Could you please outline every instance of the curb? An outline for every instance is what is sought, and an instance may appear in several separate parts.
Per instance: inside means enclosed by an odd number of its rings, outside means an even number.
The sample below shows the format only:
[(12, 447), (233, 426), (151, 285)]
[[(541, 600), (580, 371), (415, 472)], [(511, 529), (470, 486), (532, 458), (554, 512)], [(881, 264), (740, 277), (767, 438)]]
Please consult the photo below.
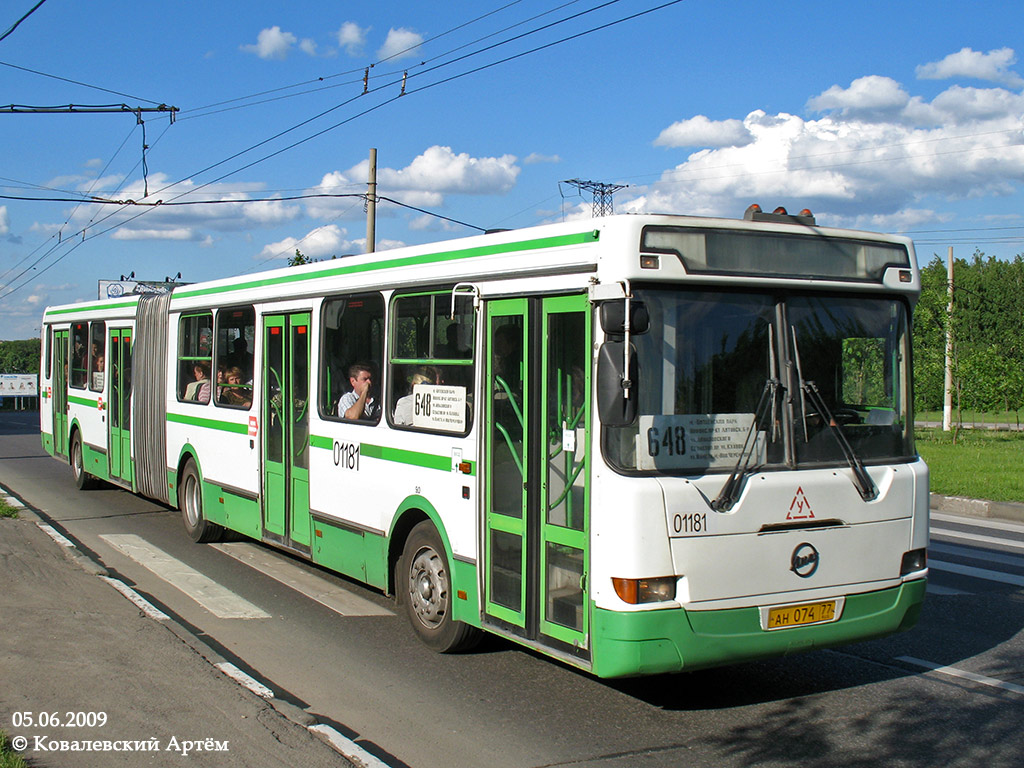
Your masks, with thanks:
[(953, 496), (948, 496), (932, 493), (930, 497), (930, 509), (948, 514), (979, 518), (994, 518), (1024, 523), (1024, 504), (1012, 502), (1001, 502)]
[(215, 669), (263, 700), (284, 719), (309, 732), (332, 748), (353, 768), (392, 768), (389, 764), (357, 743), (355, 732), (348, 736), (329, 722), (323, 722), (314, 715), (286, 699), (287, 693), (282, 694), (249, 675), (223, 656), (184, 624), (151, 604), (131, 587), (109, 573), (103, 564), (81, 550), (77, 542), (44, 512), (23, 501), (4, 486), (0, 484), (0, 497), (27, 519), (33, 522), (53, 540), (73, 563), (89, 574), (100, 578), (138, 607), (143, 615), (163, 626)]

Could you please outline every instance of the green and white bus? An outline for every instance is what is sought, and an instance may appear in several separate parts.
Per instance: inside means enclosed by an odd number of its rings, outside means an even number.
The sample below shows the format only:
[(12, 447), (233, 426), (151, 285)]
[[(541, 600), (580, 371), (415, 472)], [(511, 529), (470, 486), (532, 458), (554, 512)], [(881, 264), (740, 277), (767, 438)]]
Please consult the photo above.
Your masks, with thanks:
[(186, 531), (197, 542), (214, 541), (228, 529), (310, 559), (398, 598), (419, 638), (437, 651), (460, 651), (490, 631), (605, 678), (690, 670), (879, 637), (914, 625), (925, 593), (929, 474), (913, 443), (910, 317), (921, 284), (913, 245), (905, 238), (818, 227), (810, 215), (763, 214), (753, 206), (742, 221), (662, 215), (624, 215), (501, 232), (176, 287), (171, 293), (51, 307), (44, 312), (41, 429), (45, 450), (70, 464), (80, 488), (101, 480), (180, 508)]

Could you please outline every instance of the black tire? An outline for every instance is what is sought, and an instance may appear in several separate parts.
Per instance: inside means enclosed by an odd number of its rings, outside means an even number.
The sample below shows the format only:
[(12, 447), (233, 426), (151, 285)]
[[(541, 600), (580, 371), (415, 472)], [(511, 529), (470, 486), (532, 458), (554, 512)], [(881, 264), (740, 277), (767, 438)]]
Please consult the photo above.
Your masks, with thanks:
[(396, 593), (416, 634), (425, 645), (438, 653), (453, 653), (469, 650), (480, 641), (482, 634), (479, 629), (453, 619), (453, 596), (451, 592), (450, 569), (440, 537), (431, 521), (423, 521), (412, 528), (397, 567)]
[(219, 541), (223, 537), (224, 527), (207, 521), (203, 515), (202, 492), (202, 483), (194, 461), (188, 459), (178, 489), (178, 506), (181, 511), (184, 527), (189, 536), (194, 542), (203, 543)]
[(72, 437), (69, 455), (69, 459), (73, 474), (76, 486), (80, 490), (90, 490), (98, 486), (98, 479), (84, 470), (84, 457), (80, 433), (76, 431)]

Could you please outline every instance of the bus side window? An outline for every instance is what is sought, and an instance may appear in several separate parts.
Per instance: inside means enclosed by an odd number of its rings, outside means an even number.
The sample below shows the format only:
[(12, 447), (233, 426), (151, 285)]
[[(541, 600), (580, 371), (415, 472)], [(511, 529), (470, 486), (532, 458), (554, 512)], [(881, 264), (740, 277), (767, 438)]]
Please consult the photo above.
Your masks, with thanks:
[(380, 379), (384, 349), (384, 301), (379, 292), (327, 298), (322, 304), (321, 325), (322, 353), (320, 357), (319, 390), (319, 412), (322, 419), (343, 420), (343, 415), (339, 411), (339, 403), (353, 388), (350, 382), (350, 373), (354, 366), (366, 366), (371, 370), (372, 381), (363, 416), (357, 422), (365, 424), (376, 424), (379, 420), (382, 388)]
[(212, 346), (212, 313), (206, 312), (201, 314), (183, 315), (179, 322), (178, 371), (177, 391), (179, 401), (209, 403), (212, 391), (211, 378)]
[(102, 391), (104, 382), (105, 362), (105, 322), (92, 322), (91, 327), (91, 337), (89, 359), (90, 381), (90, 388), (94, 391)]
[(252, 306), (221, 309), (217, 314), (216, 325), (216, 385), (215, 402), (219, 406), (247, 409), (251, 408), (253, 396), (254, 351), (255, 343), (255, 312)]
[(69, 383), (72, 388), (84, 389), (88, 381), (88, 371), (89, 363), (88, 359), (89, 347), (88, 324), (84, 322), (72, 324), (72, 334), (70, 354), (70, 374)]
[(471, 427), (471, 409), (470, 401), (474, 378), (474, 312), (472, 301), (456, 301), (456, 314), (451, 318), (451, 290), (396, 296), (393, 301), (390, 344), (388, 412), (393, 425), (440, 432), (464, 434)]

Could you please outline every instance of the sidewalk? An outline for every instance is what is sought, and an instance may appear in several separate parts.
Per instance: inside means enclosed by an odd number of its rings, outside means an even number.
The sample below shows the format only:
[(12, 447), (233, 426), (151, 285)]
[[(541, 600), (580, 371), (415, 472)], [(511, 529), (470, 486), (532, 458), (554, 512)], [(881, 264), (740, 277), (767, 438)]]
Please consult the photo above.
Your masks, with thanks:
[[(35, 514), (25, 509), (19, 519), (0, 519), (0, 723), (0, 727), (33, 767), (175, 765), (317, 767), (354, 765), (308, 729), (309, 714), (286, 702), (261, 697), (240, 686), (210, 663), (213, 652), (171, 621), (153, 621), (99, 577), (98, 568), (75, 550), (59, 545), (38, 526)], [(64, 727), (68, 720), (78, 719), (80, 727)]]
[(1024, 523), (1024, 504), (1013, 502), (1000, 502), (952, 496), (943, 496), (932, 492), (930, 496), (930, 509), (947, 514), (978, 518), (994, 518)]

